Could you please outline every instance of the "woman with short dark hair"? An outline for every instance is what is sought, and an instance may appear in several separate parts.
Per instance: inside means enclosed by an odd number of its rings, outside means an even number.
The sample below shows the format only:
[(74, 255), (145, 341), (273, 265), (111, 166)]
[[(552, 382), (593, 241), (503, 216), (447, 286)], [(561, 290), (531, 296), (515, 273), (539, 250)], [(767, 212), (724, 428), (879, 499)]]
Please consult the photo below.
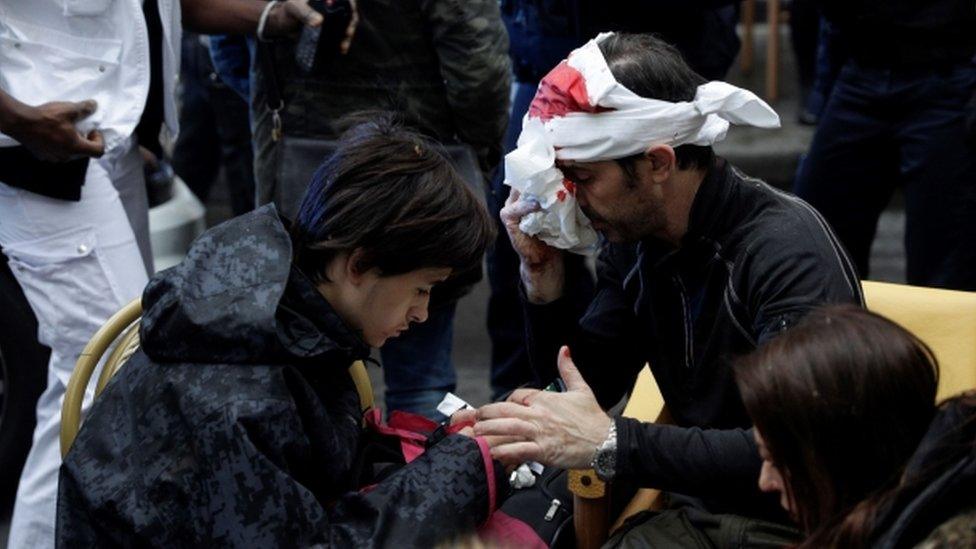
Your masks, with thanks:
[[(800, 324), (741, 360), (736, 368), (736, 377), (745, 407), (753, 421), (763, 465), (758, 484), (763, 491), (780, 493), (780, 502), (807, 536), (801, 547), (911, 546), (919, 542), (941, 523), (976, 504), (976, 397), (960, 397), (937, 408), (938, 366), (932, 351), (909, 331), (875, 313), (849, 306), (831, 306), (812, 312)], [(945, 476), (947, 469), (959, 467), (962, 475)]]
[(215, 546), (265, 547), (348, 546), (430, 546), (470, 530), (486, 519), (495, 504), (496, 471), (484, 440), (458, 434), (430, 441), (426, 452), (385, 479), (375, 475), (368, 455), (359, 393), (348, 371), (350, 364), (426, 317), (431, 289), (455, 273), (478, 264), (493, 235), (493, 224), (482, 205), (431, 142), (382, 118), (353, 128), (334, 155), (315, 173), (298, 218), (289, 230), (270, 205), (213, 228), (196, 240), (182, 264), (156, 275), (144, 291), (140, 349), (118, 373), (94, 405), (61, 468), (57, 536), (58, 546)]

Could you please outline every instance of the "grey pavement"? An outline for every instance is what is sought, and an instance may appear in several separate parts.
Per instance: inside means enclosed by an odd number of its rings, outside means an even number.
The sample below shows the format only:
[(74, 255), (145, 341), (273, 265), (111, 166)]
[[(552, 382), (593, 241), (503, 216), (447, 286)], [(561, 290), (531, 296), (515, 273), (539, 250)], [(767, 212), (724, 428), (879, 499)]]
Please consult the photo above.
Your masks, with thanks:
[[(731, 128), (728, 139), (716, 147), (718, 153), (728, 158), (746, 172), (784, 189), (790, 189), (799, 158), (808, 146), (813, 130), (797, 123), (798, 101), (795, 70), (785, 25), (782, 30), (782, 42), (781, 99), (772, 105), (781, 115), (783, 127), (777, 130), (763, 130), (752, 128)], [(475, 406), (485, 403), (491, 398), (488, 377), (490, 364), (490, 345), (485, 328), (486, 306), (489, 292), (487, 283), (484, 279), (459, 303), (455, 324), (453, 357), (458, 379), (457, 394)], [(896, 199), (881, 218), (872, 252), (872, 279), (904, 283), (904, 254), (902, 245), (904, 232), (904, 213)], [(742, 74), (737, 63), (732, 70), (728, 81), (759, 92), (763, 89), (764, 26), (758, 25), (755, 70), (752, 74)], [(226, 187), (222, 183), (215, 188), (208, 207), (208, 224), (214, 224), (230, 216)], [(369, 367), (378, 399), (383, 393), (383, 385), (379, 368)], [(0, 547), (5, 547), (10, 518), (0, 518)]]

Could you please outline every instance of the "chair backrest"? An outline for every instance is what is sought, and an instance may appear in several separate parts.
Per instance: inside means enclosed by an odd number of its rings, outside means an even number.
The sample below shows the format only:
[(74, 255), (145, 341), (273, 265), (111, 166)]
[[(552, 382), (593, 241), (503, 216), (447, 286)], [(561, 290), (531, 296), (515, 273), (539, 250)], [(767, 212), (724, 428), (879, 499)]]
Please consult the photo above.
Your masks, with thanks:
[(89, 381), (106, 350), (123, 334), (120, 342), (106, 361), (97, 388), (99, 394), (111, 377), (138, 346), (138, 321), (142, 311), (141, 299), (135, 299), (116, 313), (99, 329), (84, 348), (77, 361), (68, 383), (62, 406), (60, 437), (60, 445), (62, 457), (67, 454), (80, 428), (82, 406)]
[(868, 308), (896, 322), (916, 335), (932, 349), (940, 365), (940, 379), (938, 396), (940, 400), (976, 387), (976, 293), (865, 281), (863, 287)]
[[(80, 428), (83, 403), (87, 387), (93, 373), (105, 352), (115, 343), (115, 347), (106, 359), (98, 380), (95, 391), (95, 398), (99, 396), (111, 379), (136, 351), (140, 345), (139, 326), (142, 310), (140, 299), (136, 299), (115, 314), (96, 333), (83, 350), (70, 377), (62, 407), (60, 442), (62, 458), (67, 454)], [(350, 365), (349, 370), (359, 397), (361, 408), (364, 413), (375, 405), (372, 387), (364, 363), (357, 360)]]

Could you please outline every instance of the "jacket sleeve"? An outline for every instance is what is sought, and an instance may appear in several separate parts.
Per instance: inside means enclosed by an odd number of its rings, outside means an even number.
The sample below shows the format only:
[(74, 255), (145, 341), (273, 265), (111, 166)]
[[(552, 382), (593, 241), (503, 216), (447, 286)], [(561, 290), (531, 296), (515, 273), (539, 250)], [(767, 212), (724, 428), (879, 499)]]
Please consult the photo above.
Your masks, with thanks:
[(564, 297), (545, 305), (530, 304), (523, 293), (527, 343), (531, 364), (538, 382), (544, 386), (558, 377), (556, 360), (560, 345), (569, 345), (574, 362), (604, 408), (612, 407), (630, 390), (644, 362), (641, 358), (636, 330), (637, 323), (632, 305), (623, 293), (623, 279), (627, 276), (614, 266), (620, 262), (612, 260), (620, 251), (612, 246), (602, 252), (597, 265), (598, 276), (594, 297), (584, 313), (574, 308), (573, 300), (578, 282), (568, 278)]
[[(211, 460), (213, 470), (206, 474), (210, 508), (223, 511), (225, 520), (216, 522), (220, 532), (245, 532), (244, 545), (260, 539), (263, 546), (309, 546), (319, 544), (329, 547), (429, 547), (471, 531), (486, 519), (495, 504), (495, 469), (486, 445), (481, 441), (458, 435), (445, 438), (421, 456), (369, 490), (358, 492), (335, 489), (335, 503), (321, 500), (330, 495), (322, 486), (322, 478), (341, 478), (346, 464), (315, 463), (316, 452), (309, 452), (300, 439), (273, 425), (294, 416), (284, 409), (282, 415), (263, 414), (266, 431), (255, 425), (243, 424), (225, 443), (238, 447), (235, 451), (213, 456)], [(318, 484), (317, 494), (310, 491)]]
[(641, 422), (631, 418), (616, 418), (618, 437), (617, 474), (621, 477), (631, 479), (640, 485), (700, 497), (712, 494), (747, 493), (754, 491), (760, 473), (761, 461), (750, 430), (734, 429), (729, 430), (690, 428)]
[(779, 232), (762, 236), (750, 248), (748, 255), (739, 262), (735, 274), (737, 295), (742, 297), (741, 307), (750, 320), (748, 324), (757, 344), (760, 345), (793, 326), (814, 308), (828, 304), (848, 303), (863, 306), (864, 301), (859, 279), (851, 261), (822, 218), (806, 205), (792, 223), (784, 225)]
[(448, 98), (459, 139), (475, 148), (483, 171), (486, 175), (497, 165), (501, 157), (502, 140), (508, 121), (511, 78), (511, 65), (508, 55), (508, 37), (501, 19), (497, 0), (421, 0), (420, 5), (428, 20), (434, 47), (439, 57), (441, 74), (445, 83)]
[(459, 435), (453, 435), (444, 439), (372, 489), (344, 496), (330, 512), (332, 523), (330, 543), (337, 547), (432, 547), (471, 532), (485, 522), (498, 503), (496, 488), (504, 469), (493, 465), (486, 442)]

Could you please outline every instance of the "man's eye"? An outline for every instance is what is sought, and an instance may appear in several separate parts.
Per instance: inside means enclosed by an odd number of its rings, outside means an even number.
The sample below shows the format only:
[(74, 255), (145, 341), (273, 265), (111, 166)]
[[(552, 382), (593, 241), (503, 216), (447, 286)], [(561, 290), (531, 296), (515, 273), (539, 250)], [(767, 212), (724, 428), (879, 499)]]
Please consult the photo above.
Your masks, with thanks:
[(425, 297), (429, 296), (431, 291), (429, 289), (423, 288), (418, 288), (417, 291), (417, 295), (421, 297)]
[(590, 180), (590, 175), (574, 171), (567, 172), (567, 178), (571, 181), (578, 184), (584, 183)]

